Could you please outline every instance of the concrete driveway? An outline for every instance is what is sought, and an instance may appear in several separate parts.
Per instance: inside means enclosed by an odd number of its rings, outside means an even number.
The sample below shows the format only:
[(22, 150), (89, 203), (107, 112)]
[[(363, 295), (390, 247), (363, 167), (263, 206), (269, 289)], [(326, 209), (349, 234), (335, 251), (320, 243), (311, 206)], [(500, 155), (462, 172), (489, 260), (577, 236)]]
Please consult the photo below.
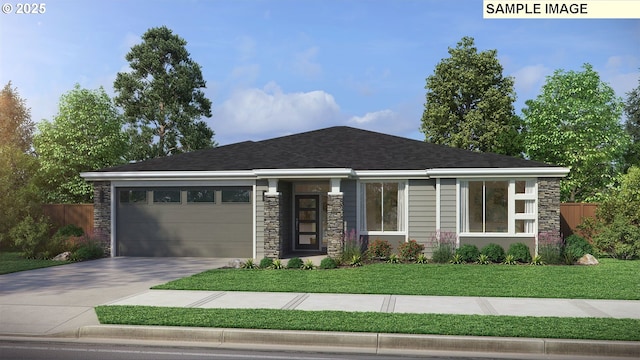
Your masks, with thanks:
[(100, 324), (92, 307), (146, 291), (152, 286), (207, 270), (227, 265), (231, 259), (215, 258), (137, 258), (119, 257), (96, 260), (10, 274), (0, 275), (0, 335), (20, 335), (39, 336), (74, 333), (80, 326)]

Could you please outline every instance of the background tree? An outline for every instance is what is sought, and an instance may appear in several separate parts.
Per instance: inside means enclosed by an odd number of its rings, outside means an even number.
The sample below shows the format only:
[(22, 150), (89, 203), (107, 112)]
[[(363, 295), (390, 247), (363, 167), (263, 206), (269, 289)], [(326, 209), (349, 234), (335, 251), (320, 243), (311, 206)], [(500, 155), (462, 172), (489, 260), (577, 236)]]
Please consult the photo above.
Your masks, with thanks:
[(143, 42), (132, 47), (126, 58), (132, 70), (130, 73), (118, 73), (114, 85), (116, 93), (115, 103), (123, 108), (128, 125), (127, 132), (132, 139), (131, 143), (135, 145), (129, 155), (129, 160), (141, 160), (154, 157), (166, 156), (177, 153), (215, 146), (213, 139), (214, 132), (204, 122), (199, 120), (202, 116), (211, 117), (211, 101), (206, 98), (202, 90), (207, 86), (203, 79), (200, 66), (192, 60), (185, 47), (188, 43), (165, 26), (149, 29), (142, 37)]
[(625, 124), (625, 129), (630, 137), (631, 139), (631, 143), (629, 149), (625, 155), (625, 171), (631, 166), (640, 166), (640, 80), (638, 87), (627, 93), (627, 100), (624, 106), (624, 111), (627, 117)]
[(520, 136), (522, 121), (515, 114), (513, 104), (516, 98), (511, 77), (502, 77), (503, 69), (497, 58), (497, 50), (489, 50), (478, 52), (472, 37), (463, 37), (456, 47), (448, 50), (450, 57), (441, 60), (436, 66), (434, 73), (426, 79), (426, 101), (422, 118), (421, 130), (425, 135), (425, 141), (478, 151), (492, 152), (510, 155), (520, 155), (522, 151)]
[(12, 245), (12, 240), (9, 236), (10, 231), (23, 219), (34, 210), (38, 200), (38, 193), (33, 180), (38, 167), (37, 161), (31, 152), (32, 144), (32, 135), (34, 131), (34, 125), (31, 119), (30, 110), (26, 105), (25, 100), (20, 97), (17, 89), (13, 88), (10, 81), (0, 92), (0, 241), (0, 247), (5, 248)]
[(33, 140), (41, 165), (39, 177), (41, 185), (45, 190), (46, 201), (52, 203), (84, 203), (92, 201), (93, 193), (92, 186), (80, 177), (80, 172), (94, 170), (123, 163), (127, 148), (127, 140), (122, 131), (123, 121), (112, 101), (103, 89), (93, 90), (83, 89), (77, 84), (74, 89), (61, 96), (58, 113), (52, 122), (44, 121), (38, 125), (39, 132)]
[(586, 201), (597, 200), (604, 190), (612, 185), (621, 172), (622, 157), (628, 146), (629, 140), (620, 123), (622, 104), (610, 86), (600, 80), (598, 73), (593, 70), (591, 65), (585, 64), (582, 71), (570, 71), (556, 70), (553, 75), (548, 77), (542, 91), (535, 100), (528, 100), (523, 111), (527, 134), (525, 138), (525, 152), (532, 159), (572, 168), (569, 174), (561, 183), (561, 201)]
[(16, 88), (12, 88), (10, 81), (0, 92), (0, 144), (10, 144), (18, 148), (23, 152), (27, 152), (31, 149), (32, 143), (32, 137), (34, 129), (34, 125), (31, 120), (30, 109), (26, 107), (26, 103), (19, 95)]

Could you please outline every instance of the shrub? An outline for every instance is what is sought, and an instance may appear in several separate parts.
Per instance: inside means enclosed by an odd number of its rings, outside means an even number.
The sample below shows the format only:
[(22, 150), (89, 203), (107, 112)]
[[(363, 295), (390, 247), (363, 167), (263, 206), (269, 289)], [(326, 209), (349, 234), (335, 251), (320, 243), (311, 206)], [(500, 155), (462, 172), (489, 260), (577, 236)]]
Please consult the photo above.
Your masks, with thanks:
[(322, 269), (333, 269), (337, 268), (337, 263), (333, 258), (329, 257), (326, 257), (321, 260), (320, 267)]
[(283, 266), (281, 259), (274, 259), (272, 264), (272, 268), (275, 269), (282, 269), (284, 268), (284, 264)]
[(627, 260), (640, 257), (640, 227), (632, 224), (627, 219), (620, 215), (615, 217), (613, 221), (610, 225), (603, 227), (602, 231), (594, 237), (594, 244), (598, 249), (614, 258)]
[(242, 263), (241, 266), (244, 269), (255, 269), (256, 267), (256, 265), (253, 259), (249, 258), (250, 259), (246, 259), (245, 262)]
[(376, 258), (384, 260), (389, 258), (391, 254), (391, 244), (387, 240), (377, 239), (368, 245), (367, 253), (370, 258)]
[(273, 265), (273, 261), (271, 258), (265, 257), (260, 261), (259, 268), (264, 269), (271, 268)]
[(476, 245), (470, 244), (465, 244), (456, 250), (456, 255), (458, 255), (460, 263), (466, 262), (468, 263), (472, 263), (477, 260), (480, 254), (480, 251)]
[(400, 263), (400, 259), (399, 259), (398, 255), (395, 254), (391, 254), (386, 262), (394, 264)]
[(465, 263), (465, 262), (460, 254), (454, 254), (451, 260), (450, 259), (450, 263), (455, 264), (461, 264)]
[(511, 255), (514, 261), (525, 263), (530, 263), (532, 259), (531, 254), (529, 247), (526, 244), (518, 242), (520, 243), (512, 243), (509, 247), (507, 252), (507, 256)]
[(56, 231), (55, 236), (60, 236), (68, 238), (69, 237), (79, 237), (84, 235), (84, 233), (83, 229), (73, 224), (69, 224), (60, 228)]
[(491, 261), (488, 256), (489, 255), (483, 254), (481, 253), (478, 258), (477, 261), (477, 263), (483, 265), (487, 265), (491, 263)]
[(543, 263), (542, 258), (540, 255), (536, 255), (532, 258), (531, 265), (544, 265), (544, 261)]
[(301, 259), (297, 257), (294, 257), (288, 260), (287, 267), (289, 269), (300, 269), (303, 265), (303, 263)]
[(430, 242), (433, 250), (432, 253), (432, 260), (437, 263), (448, 263), (451, 259), (453, 257), (457, 240), (456, 234), (451, 232), (443, 232), (439, 230), (431, 236)]
[(562, 254), (563, 246), (562, 238), (558, 232), (541, 232), (538, 237), (538, 253), (541, 257), (541, 261), (546, 264), (562, 264), (564, 261)]
[(510, 254), (507, 254), (503, 263), (506, 265), (513, 265), (517, 264), (517, 261), (515, 259), (514, 255)]
[(34, 219), (28, 214), (24, 219), (17, 224), (10, 232), (10, 236), (13, 238), (14, 244), (21, 253), (23, 257), (30, 258), (44, 258), (48, 257), (46, 249), (49, 238), (49, 234), (51, 226), (47, 218), (42, 217), (38, 219)]
[(312, 270), (316, 267), (315, 266), (312, 259), (307, 259), (303, 264), (301, 267), (301, 269), (306, 270)]
[(505, 258), (505, 252), (503, 248), (499, 245), (494, 243), (490, 243), (482, 248), (480, 252), (481, 255), (486, 255), (489, 260), (494, 263), (502, 263)]
[(349, 265), (353, 267), (357, 267), (362, 266), (362, 256), (360, 255), (354, 254), (350, 260), (348, 261)]
[(425, 248), (423, 244), (418, 244), (415, 240), (411, 240), (403, 243), (402, 242), (398, 248), (399, 258), (404, 261), (408, 261), (415, 260), (419, 254), (423, 252)]
[(341, 257), (341, 261), (344, 263), (348, 263), (354, 256), (358, 256), (362, 260), (364, 244), (363, 239), (358, 237), (355, 230), (351, 230), (350, 232), (344, 232), (342, 241), (343, 249)]
[(585, 239), (577, 235), (571, 235), (565, 239), (564, 250), (565, 263), (569, 264), (573, 264), (579, 259), (586, 254), (593, 254), (594, 252), (593, 246)]
[(104, 249), (101, 242), (97, 240), (93, 239), (88, 239), (88, 240), (79, 245), (79, 246), (71, 255), (70, 259), (73, 261), (83, 261), (97, 259), (104, 257)]
[(421, 264), (427, 264), (428, 262), (428, 260), (425, 254), (424, 253), (420, 253), (416, 259), (416, 263)]

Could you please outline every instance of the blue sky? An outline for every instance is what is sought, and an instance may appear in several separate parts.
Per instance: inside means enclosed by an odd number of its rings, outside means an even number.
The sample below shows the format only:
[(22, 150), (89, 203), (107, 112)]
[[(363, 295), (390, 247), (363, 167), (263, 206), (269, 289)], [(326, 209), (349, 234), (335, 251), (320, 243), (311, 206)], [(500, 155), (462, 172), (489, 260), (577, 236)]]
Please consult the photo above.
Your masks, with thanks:
[(514, 77), (517, 96), (516, 111), (520, 115), (525, 100), (535, 98), (548, 75), (557, 69), (579, 70), (583, 63), (590, 63), (621, 97), (637, 86), (640, 75), (640, 20), (486, 20), (482, 18), (482, 0), (417, 0), (321, 0), (291, 1), (279, 0), (123, 1), (119, 0), (99, 1), (46, 1), (46, 14), (0, 14), (0, 85), (11, 81), (31, 109), (33, 121), (54, 118), (60, 96), (78, 83), (85, 88), (103, 87), (113, 97), (113, 82), (117, 73), (129, 69), (124, 56), (148, 28), (165, 25), (186, 40), (192, 59), (201, 65), (207, 85), (206, 94), (213, 103), (213, 117), (207, 120), (221, 145), (247, 140), (257, 140), (335, 125), (346, 125), (423, 140), (419, 130), (425, 95), (425, 79), (464, 35), (474, 37), (479, 50), (496, 49), (505, 74)]

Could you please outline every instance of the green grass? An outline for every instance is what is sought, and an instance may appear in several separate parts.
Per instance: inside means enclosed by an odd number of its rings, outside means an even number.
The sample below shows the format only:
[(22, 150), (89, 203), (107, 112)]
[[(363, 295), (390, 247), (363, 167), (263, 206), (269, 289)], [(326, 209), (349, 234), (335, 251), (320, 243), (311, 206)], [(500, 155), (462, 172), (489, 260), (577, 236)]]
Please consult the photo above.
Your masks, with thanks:
[(640, 300), (640, 261), (626, 261), (601, 258), (599, 266), (532, 266), (482, 265), (390, 264), (383, 263), (367, 265), (362, 267), (307, 271), (301, 270), (255, 270), (221, 269), (212, 270), (154, 287), (156, 289), (188, 290), (329, 293), (356, 293), (379, 294), (459, 296), (607, 299)]
[(135, 306), (100, 306), (95, 309), (101, 324), (120, 324), (154, 326), (188, 326), (201, 327), (331, 331), (449, 335), (578, 339), (603, 340), (640, 341), (640, 320), (632, 319), (534, 317), (462, 315), (382, 313), (358, 312), (282, 310), (260, 309), (211, 309), (189, 308), (166, 308)]
[(72, 263), (69, 261), (58, 261), (46, 260), (26, 259), (21, 257), (19, 253), (13, 252), (2, 252), (0, 255), (0, 274), (4, 274), (47, 267), (62, 265)]

